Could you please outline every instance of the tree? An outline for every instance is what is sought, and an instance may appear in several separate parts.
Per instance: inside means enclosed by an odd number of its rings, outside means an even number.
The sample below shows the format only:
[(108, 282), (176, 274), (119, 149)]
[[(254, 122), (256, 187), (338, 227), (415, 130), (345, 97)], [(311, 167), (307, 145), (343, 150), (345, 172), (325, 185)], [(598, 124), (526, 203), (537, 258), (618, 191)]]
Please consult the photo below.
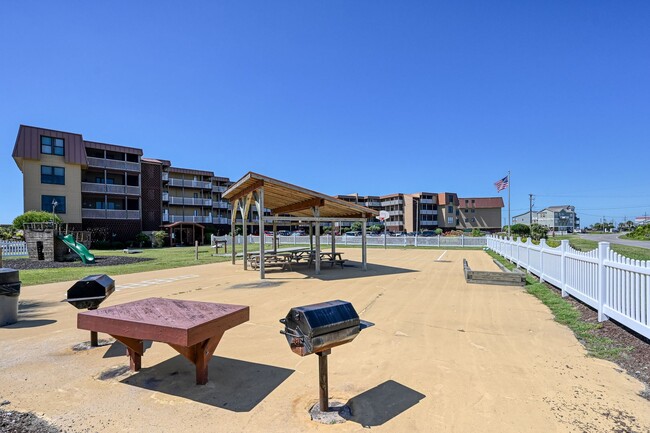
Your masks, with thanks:
[(363, 227), (362, 222), (355, 222), (351, 224), (351, 226), (350, 230), (353, 231), (361, 231)]
[(43, 211), (35, 211), (31, 210), (33, 211), (28, 211), (14, 219), (12, 225), (17, 230), (22, 230), (24, 224), (29, 223), (46, 222), (50, 222), (54, 221), (54, 223), (58, 224), (62, 222), (58, 215)]
[(548, 228), (545, 226), (538, 224), (534, 223), (530, 228), (531, 234), (531, 238), (534, 240), (538, 241), (543, 238), (544, 239), (548, 238), (547, 232), (548, 234)]
[(521, 236), (529, 236), (531, 232), (531, 228), (527, 225), (523, 224), (515, 224), (510, 227), (511, 233), (511, 234)]
[(435, 229), (435, 234), (437, 235), (441, 235), (443, 233), (443, 229), (439, 228)]
[(168, 235), (167, 231), (162, 230), (160, 231), (153, 232), (154, 240), (154, 247), (163, 247), (164, 245), (165, 240), (168, 236)]
[(374, 224), (367, 228), (372, 232), (379, 232), (383, 231), (383, 226), (378, 224)]

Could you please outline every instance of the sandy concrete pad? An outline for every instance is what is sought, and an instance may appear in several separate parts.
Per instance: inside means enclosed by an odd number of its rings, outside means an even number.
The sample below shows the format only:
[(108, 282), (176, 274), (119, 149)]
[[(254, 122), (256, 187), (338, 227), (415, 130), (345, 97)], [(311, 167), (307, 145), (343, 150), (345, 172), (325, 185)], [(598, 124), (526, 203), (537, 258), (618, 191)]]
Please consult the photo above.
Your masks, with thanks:
[[(71, 432), (173, 432), (181, 430), (215, 432), (245, 432), (362, 431), (366, 427), (385, 432), (569, 432), (650, 431), (650, 402), (639, 396), (644, 386), (609, 362), (585, 357), (585, 351), (569, 330), (555, 322), (547, 308), (518, 287), (465, 284), (461, 260), (466, 257), (474, 270), (499, 270), (482, 251), (449, 250), (441, 258), (442, 250), (369, 250), (369, 271), (360, 270), (360, 249), (342, 249), (348, 261), (344, 269), (325, 267), (319, 277), (302, 265), (294, 266), (294, 271), (273, 271), (261, 282), (256, 272), (226, 263), (114, 277), (118, 290), (104, 304), (108, 306), (153, 296), (250, 305), (250, 321), (226, 332), (210, 364), (210, 380), (206, 386), (195, 386), (193, 366), (164, 343), (154, 343), (144, 352), (141, 372), (128, 372), (128, 360), (117, 343), (87, 350), (74, 350), (75, 345), (89, 340), (88, 332), (76, 329), (76, 309), (62, 301), (71, 282), (22, 288), (21, 299), (25, 304), (17, 324), (0, 328), (0, 399), (12, 402), (6, 408), (34, 412)], [(329, 361), (330, 399), (349, 403), (353, 412), (351, 421), (331, 427), (310, 422), (308, 410), (318, 399), (317, 357), (300, 357), (290, 352), (278, 321), (293, 306), (340, 298), (352, 302), (363, 319), (376, 324), (362, 332), (352, 343), (333, 349)]]

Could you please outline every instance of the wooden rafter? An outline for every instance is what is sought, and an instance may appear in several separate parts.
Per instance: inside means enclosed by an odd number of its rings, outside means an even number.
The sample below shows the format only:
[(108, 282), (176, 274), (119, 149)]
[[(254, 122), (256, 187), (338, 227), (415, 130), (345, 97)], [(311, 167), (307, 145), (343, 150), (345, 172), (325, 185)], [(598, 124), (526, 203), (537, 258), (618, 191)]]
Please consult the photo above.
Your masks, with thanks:
[(308, 209), (312, 207), (320, 207), (324, 205), (324, 199), (316, 198), (313, 198), (292, 204), (279, 207), (271, 210), (272, 214), (281, 214)]
[(235, 196), (229, 198), (231, 202), (239, 198), (244, 197), (250, 193), (264, 186), (264, 181), (262, 180), (255, 180), (254, 183), (238, 192)]

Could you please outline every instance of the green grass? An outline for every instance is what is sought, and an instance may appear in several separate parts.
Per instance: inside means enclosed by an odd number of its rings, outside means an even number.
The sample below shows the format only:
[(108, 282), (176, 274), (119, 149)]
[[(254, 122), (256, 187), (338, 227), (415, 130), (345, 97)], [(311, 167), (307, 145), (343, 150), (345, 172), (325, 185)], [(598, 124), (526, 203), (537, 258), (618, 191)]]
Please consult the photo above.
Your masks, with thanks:
[[(527, 292), (536, 297), (550, 309), (554, 316), (556, 321), (570, 328), (587, 349), (589, 355), (595, 357), (614, 361), (620, 358), (625, 352), (629, 352), (631, 348), (622, 346), (609, 338), (597, 335), (596, 330), (603, 326), (598, 323), (592, 323), (584, 321), (580, 312), (573, 307), (568, 301), (563, 298), (554, 290), (549, 287), (545, 284), (541, 283), (531, 274), (527, 274), (525, 288)], [(509, 269), (513, 269), (515, 266), (504, 258), (488, 249), (487, 253), (504, 265)]]
[[(590, 251), (596, 249), (598, 246), (598, 242), (576, 236), (572, 236), (557, 236), (554, 238), (547, 239), (547, 244), (552, 247), (556, 247), (560, 245), (560, 241), (564, 239), (568, 239), (571, 246), (575, 249), (581, 251)], [(650, 249), (639, 247), (622, 245), (614, 243), (609, 243), (612, 250), (626, 257), (638, 260), (650, 260)]]

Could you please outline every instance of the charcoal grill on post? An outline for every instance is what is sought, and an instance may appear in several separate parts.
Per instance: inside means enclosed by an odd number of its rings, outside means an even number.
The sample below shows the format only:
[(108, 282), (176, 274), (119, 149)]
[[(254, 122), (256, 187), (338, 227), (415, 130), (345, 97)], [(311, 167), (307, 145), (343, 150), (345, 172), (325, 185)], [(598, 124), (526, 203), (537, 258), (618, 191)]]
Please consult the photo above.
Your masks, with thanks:
[[(66, 301), (79, 309), (95, 310), (108, 296), (114, 292), (115, 288), (114, 280), (105, 274), (87, 276), (75, 283), (67, 292), (67, 297)], [(90, 336), (91, 346), (98, 347), (98, 336), (96, 331), (90, 331)]]
[(331, 352), (332, 348), (352, 341), (359, 333), (362, 328), (362, 322), (351, 303), (339, 300), (291, 308), (286, 317), (279, 321), (285, 325), (285, 329), (280, 331), (286, 338), (292, 351), (300, 356), (304, 356), (315, 353), (319, 358), (319, 404), (321, 412), (325, 412), (329, 409), (328, 394), (328, 378), (327, 357)]

